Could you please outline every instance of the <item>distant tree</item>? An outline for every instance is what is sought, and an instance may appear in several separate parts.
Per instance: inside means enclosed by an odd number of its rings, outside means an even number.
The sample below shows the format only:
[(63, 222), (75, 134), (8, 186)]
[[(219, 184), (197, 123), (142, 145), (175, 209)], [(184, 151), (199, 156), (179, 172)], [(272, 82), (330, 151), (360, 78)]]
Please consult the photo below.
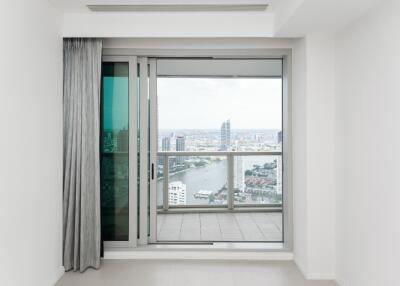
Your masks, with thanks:
[(215, 200), (216, 199), (214, 194), (211, 194), (209, 197), (209, 203), (213, 203)]
[(197, 167), (202, 167), (206, 165), (206, 162), (204, 161), (199, 161), (197, 162), (196, 162), (193, 164)]
[(253, 174), (254, 173), (250, 170), (246, 170), (245, 172), (245, 176), (252, 176)]

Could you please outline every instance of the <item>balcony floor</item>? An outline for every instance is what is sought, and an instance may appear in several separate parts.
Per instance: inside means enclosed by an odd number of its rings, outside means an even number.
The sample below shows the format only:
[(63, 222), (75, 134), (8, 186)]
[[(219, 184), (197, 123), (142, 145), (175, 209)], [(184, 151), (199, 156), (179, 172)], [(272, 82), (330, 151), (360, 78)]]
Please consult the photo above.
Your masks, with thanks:
[(260, 242), (278, 242), (282, 241), (282, 213), (272, 212), (237, 212), (235, 213), (203, 213), (161, 214), (157, 214), (157, 229), (158, 241), (169, 241), (173, 242), (177, 241), (198, 242), (215, 242), (220, 241), (224, 242), (233, 241)]

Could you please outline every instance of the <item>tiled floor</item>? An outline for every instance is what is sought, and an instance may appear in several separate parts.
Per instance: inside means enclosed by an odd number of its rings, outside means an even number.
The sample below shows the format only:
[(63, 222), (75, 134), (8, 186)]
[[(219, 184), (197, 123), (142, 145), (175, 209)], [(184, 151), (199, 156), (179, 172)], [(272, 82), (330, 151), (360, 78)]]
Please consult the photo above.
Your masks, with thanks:
[(282, 241), (282, 214), (273, 212), (268, 213), (262, 212), (238, 212), (236, 213), (196, 213), (174, 214), (157, 214), (157, 233), (159, 241)]
[(100, 269), (96, 270), (89, 269), (84, 273), (70, 272), (65, 274), (56, 285), (57, 286), (169, 286), (240, 286), (244, 285), (259, 286), (337, 286), (334, 282), (326, 281), (307, 281), (299, 271), (293, 262), (239, 262), (193, 261), (153, 260), (104, 260)]

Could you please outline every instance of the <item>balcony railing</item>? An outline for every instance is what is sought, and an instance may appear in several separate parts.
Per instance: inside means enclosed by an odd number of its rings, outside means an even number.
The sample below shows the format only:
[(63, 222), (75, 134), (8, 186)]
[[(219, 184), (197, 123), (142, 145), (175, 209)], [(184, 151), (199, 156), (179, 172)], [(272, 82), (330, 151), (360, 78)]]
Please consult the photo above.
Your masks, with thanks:
[[(162, 205), (159, 203), (158, 207), (159, 211), (178, 210), (184, 208), (223, 208), (230, 211), (240, 208), (247, 207), (256, 207), (282, 209), (282, 199), (278, 202), (266, 203), (261, 202), (253, 203), (235, 203), (235, 196), (240, 192), (244, 193), (245, 186), (247, 190), (251, 188), (246, 185), (243, 185), (243, 190), (239, 190), (235, 185), (235, 171), (235, 158), (244, 157), (253, 157), (257, 156), (264, 157), (274, 157), (278, 160), (272, 162), (280, 161), (275, 167), (276, 181), (268, 185), (268, 179), (262, 175), (262, 171), (271, 172), (271, 166), (265, 163), (266, 169), (259, 169), (249, 180), (252, 185), (251, 179), (257, 182), (253, 186), (252, 190), (256, 192), (261, 192), (272, 185), (275, 187), (274, 191), (282, 187), (282, 151), (202, 151), (198, 152), (184, 151), (179, 151), (173, 152), (169, 151), (157, 152), (159, 161), (162, 165), (162, 177), (157, 179), (162, 180)], [(222, 158), (226, 158), (226, 176), (227, 180), (225, 188), (226, 194), (226, 203), (217, 205), (211, 204), (176, 204), (170, 205), (169, 191), (170, 171), (170, 158), (180, 158), (179, 157), (189, 158), (191, 159), (209, 157)], [(243, 177), (244, 182), (245, 175), (245, 171), (241, 170)], [(264, 187), (260, 187), (263, 183)], [(246, 172), (251, 172), (249, 169)], [(183, 161), (181, 158), (179, 161)]]

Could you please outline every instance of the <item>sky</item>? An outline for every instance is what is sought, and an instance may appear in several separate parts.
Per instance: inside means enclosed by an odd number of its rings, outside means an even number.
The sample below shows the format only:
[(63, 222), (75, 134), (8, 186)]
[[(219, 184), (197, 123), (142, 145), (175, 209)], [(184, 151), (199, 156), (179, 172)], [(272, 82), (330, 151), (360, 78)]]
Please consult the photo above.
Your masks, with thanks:
[(281, 129), (282, 107), (282, 83), (280, 79), (255, 78), (251, 79), (245, 78), (158, 78), (157, 82), (158, 108), (158, 123), (159, 129), (219, 129), (224, 121), (231, 119), (231, 129)]

